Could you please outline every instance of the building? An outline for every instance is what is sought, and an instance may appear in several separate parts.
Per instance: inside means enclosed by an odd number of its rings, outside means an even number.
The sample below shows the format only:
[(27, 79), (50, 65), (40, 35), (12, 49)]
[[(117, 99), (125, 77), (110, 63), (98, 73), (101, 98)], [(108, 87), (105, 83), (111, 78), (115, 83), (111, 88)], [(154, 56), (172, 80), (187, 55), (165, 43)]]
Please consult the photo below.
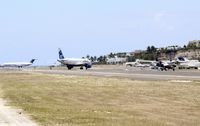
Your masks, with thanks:
[(176, 50), (181, 49), (181, 47), (177, 45), (173, 46), (169, 46), (165, 49), (170, 50)]
[(195, 45), (196, 47), (200, 47), (200, 40), (192, 40), (194, 41), (189, 41), (188, 46), (191, 46)]
[(107, 58), (106, 63), (109, 64), (122, 64), (126, 62), (127, 60), (127, 58), (120, 58), (116, 56), (113, 58)]

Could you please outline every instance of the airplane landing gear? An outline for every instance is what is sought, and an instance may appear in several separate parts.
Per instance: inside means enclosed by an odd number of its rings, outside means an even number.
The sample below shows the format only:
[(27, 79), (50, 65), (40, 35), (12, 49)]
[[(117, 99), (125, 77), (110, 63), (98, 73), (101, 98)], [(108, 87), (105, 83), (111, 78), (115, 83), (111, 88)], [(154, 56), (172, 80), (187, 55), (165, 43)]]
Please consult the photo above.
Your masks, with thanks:
[(73, 67), (74, 66), (67, 66), (68, 70), (71, 70)]

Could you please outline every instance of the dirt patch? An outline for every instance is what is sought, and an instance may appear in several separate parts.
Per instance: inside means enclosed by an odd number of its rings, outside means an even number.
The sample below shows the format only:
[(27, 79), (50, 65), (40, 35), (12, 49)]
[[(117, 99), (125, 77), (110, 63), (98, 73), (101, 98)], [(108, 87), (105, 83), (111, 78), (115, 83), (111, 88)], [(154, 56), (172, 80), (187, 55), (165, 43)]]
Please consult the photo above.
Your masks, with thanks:
[(14, 109), (8, 106), (6, 106), (6, 102), (2, 99), (0, 99), (0, 126), (37, 126), (37, 124), (32, 121), (31, 121), (29, 117), (23, 114), (22, 110), (16, 109)]

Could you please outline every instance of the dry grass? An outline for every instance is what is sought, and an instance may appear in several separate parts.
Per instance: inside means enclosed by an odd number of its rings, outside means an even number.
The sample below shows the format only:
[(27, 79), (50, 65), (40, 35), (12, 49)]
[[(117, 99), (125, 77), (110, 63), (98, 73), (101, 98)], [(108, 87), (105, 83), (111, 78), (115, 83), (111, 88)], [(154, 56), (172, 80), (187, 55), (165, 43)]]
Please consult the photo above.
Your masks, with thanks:
[(196, 82), (184, 83), (175, 82), (145, 81), (135, 81), (127, 79), (121, 79), (97, 77), (64, 76), (60, 75), (52, 75), (34, 74), (18, 72), (14, 73), (0, 73), (0, 86), (3, 97), (9, 100), (11, 105), (19, 107), (28, 113), (38, 122), (42, 125), (47, 126), (63, 125), (64, 126), (196, 126), (200, 125), (200, 83)]

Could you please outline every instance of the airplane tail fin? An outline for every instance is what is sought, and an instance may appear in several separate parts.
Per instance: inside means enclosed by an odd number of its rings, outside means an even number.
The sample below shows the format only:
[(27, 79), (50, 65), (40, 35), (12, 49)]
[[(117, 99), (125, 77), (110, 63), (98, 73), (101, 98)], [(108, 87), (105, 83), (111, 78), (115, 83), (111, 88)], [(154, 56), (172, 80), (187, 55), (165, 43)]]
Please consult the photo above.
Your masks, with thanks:
[(29, 62), (33, 64), (36, 59), (33, 59)]
[(64, 59), (64, 56), (61, 49), (60, 48), (58, 49), (59, 53), (59, 59)]

